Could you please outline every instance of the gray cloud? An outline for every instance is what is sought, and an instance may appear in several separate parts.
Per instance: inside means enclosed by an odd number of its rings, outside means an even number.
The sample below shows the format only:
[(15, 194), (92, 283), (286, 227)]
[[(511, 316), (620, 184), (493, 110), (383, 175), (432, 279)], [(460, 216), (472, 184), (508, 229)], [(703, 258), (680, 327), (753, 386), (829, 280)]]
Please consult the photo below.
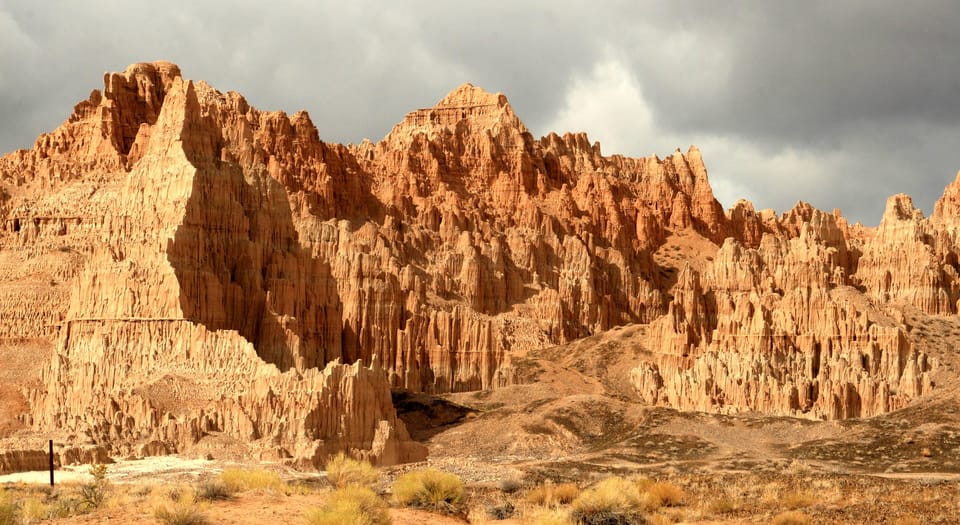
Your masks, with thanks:
[(140, 60), (167, 59), (178, 63), (187, 77), (206, 80), (219, 89), (239, 91), (261, 109), (309, 110), (325, 140), (349, 142), (382, 137), (407, 111), (430, 105), (465, 80), (508, 95), (519, 115), (536, 134), (561, 125), (602, 138), (605, 152), (642, 155), (700, 144), (718, 194), (726, 206), (742, 195), (780, 212), (801, 198), (827, 210), (838, 206), (854, 219), (877, 223), (886, 195), (907, 191), (928, 211), (960, 165), (957, 155), (960, 79), (960, 13), (950, 1), (886, 2), (817, 1), (800, 3), (691, 1), (683, 2), (609, 2), (601, 9), (577, 2), (489, 2), (480, 5), (414, 0), (403, 2), (239, 2), (170, 0), (163, 5), (109, 0), (34, 3), (0, 0), (0, 151), (29, 146), (38, 134), (56, 127), (70, 114), (73, 104), (101, 85), (101, 74)]

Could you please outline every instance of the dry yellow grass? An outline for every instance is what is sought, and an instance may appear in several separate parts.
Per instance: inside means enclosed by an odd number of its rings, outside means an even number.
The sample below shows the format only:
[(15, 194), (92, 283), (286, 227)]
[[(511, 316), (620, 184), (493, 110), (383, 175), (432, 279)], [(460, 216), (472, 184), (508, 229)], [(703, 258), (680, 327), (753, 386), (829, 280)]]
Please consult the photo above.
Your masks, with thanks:
[(533, 513), (530, 518), (530, 522), (533, 525), (571, 525), (572, 523), (569, 515), (569, 511), (558, 509), (546, 510), (542, 509)]
[(385, 502), (368, 488), (350, 485), (333, 492), (321, 508), (308, 512), (306, 516), (307, 525), (344, 525), (348, 524), (365, 525), (388, 525), (390, 521)]
[(650, 516), (646, 519), (646, 525), (670, 525), (674, 522), (669, 517), (661, 514)]
[(921, 525), (921, 521), (917, 518), (911, 515), (905, 515), (897, 518), (892, 521), (890, 525)]
[(405, 474), (397, 479), (392, 486), (393, 496), (398, 505), (442, 511), (452, 511), (461, 503), (464, 493), (464, 486), (462, 481), (457, 475), (432, 469), (426, 469)]
[(234, 492), (239, 492), (251, 490), (269, 490), (284, 493), (287, 491), (287, 487), (276, 472), (259, 469), (260, 470), (236, 469), (225, 469), (220, 476), (221, 481), (225, 484), (228, 490)]
[(576, 523), (623, 523), (642, 522), (644, 506), (636, 486), (633, 482), (617, 477), (612, 477), (604, 480), (595, 486), (585, 491), (572, 503), (571, 520)]
[(536, 487), (527, 492), (525, 500), (532, 504), (545, 507), (550, 507), (569, 504), (576, 499), (580, 492), (579, 487), (573, 483), (564, 483), (562, 484), (545, 484)]
[(728, 496), (723, 496), (709, 501), (705, 507), (706, 512), (712, 515), (720, 515), (729, 514), (737, 511), (742, 507), (742, 502), (735, 498)]
[(212, 522), (196, 501), (188, 500), (171, 503), (162, 504), (155, 509), (154, 516), (159, 522), (165, 525), (206, 525)]
[(20, 509), (20, 520), (24, 525), (28, 525), (41, 522), (49, 517), (50, 513), (50, 507), (37, 497), (28, 497), (22, 501)]
[(648, 496), (650, 501), (656, 503), (658, 507), (665, 506), (669, 507), (682, 505), (685, 498), (684, 491), (674, 484), (663, 482), (654, 483), (644, 490)]
[(812, 493), (804, 491), (795, 491), (782, 496), (778, 503), (781, 507), (793, 510), (808, 507), (813, 505), (817, 502), (817, 498)]
[(18, 518), (18, 510), (15, 501), (0, 487), (0, 525), (16, 525)]
[(330, 459), (325, 465), (326, 476), (328, 480), (334, 487), (341, 488), (350, 485), (371, 487), (377, 483), (379, 479), (379, 471), (368, 462), (354, 459), (347, 456), (341, 452)]
[(771, 523), (773, 525), (810, 525), (812, 522), (812, 518), (808, 515), (802, 512), (796, 511), (787, 511), (779, 514), (774, 517)]

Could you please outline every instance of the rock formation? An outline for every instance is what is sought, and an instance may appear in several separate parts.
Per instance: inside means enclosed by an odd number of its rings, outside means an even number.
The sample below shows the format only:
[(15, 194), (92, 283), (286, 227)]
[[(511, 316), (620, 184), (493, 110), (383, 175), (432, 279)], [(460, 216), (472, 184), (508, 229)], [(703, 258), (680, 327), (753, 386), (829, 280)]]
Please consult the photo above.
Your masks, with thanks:
[(382, 141), (347, 146), (325, 143), (307, 113), (260, 112), (238, 94), (184, 79), (175, 64), (140, 63), (104, 79), (104, 91), (94, 91), (59, 129), (38, 138), (33, 148), (0, 156), (0, 336), (7, 342), (43, 340), (56, 347), (38, 386), (22, 389), (33, 409), (20, 419), (35, 430), (52, 429), (126, 455), (189, 450), (213, 435), (254, 443), (259, 456), (316, 466), (335, 450), (348, 449), (384, 464), (419, 459), (425, 449), (410, 440), (390, 401), (390, 389), (435, 393), (496, 388), (517, 381), (510, 356), (631, 323), (647, 324), (649, 361), (629, 374), (640, 399), (679, 408), (718, 411), (754, 410), (822, 418), (863, 417), (896, 409), (935, 388), (929, 374), (937, 362), (918, 350), (890, 308), (907, 304), (931, 315), (956, 314), (959, 295), (957, 266), (960, 182), (953, 183), (928, 220), (903, 196), (892, 197), (879, 229), (865, 228), (802, 203), (780, 216), (742, 201), (725, 213), (713, 195), (699, 149), (646, 158), (607, 156), (582, 133), (533, 138), (504, 97), (465, 83), (432, 107), (409, 113)]

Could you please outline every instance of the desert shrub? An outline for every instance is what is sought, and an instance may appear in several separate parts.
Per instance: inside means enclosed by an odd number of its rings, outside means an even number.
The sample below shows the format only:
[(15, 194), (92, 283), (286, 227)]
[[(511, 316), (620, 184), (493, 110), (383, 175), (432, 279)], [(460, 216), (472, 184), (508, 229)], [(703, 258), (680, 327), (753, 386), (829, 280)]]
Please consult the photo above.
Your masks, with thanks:
[(403, 506), (431, 509), (437, 511), (454, 511), (462, 500), (464, 492), (463, 482), (459, 477), (453, 474), (432, 469), (426, 469), (405, 474), (399, 477), (392, 486), (393, 496), (397, 503)]
[(18, 508), (14, 499), (7, 494), (1, 487), (0, 489), (0, 525), (16, 525), (18, 520)]
[(109, 485), (106, 479), (107, 467), (102, 464), (93, 464), (89, 469), (89, 473), (93, 478), (91, 481), (84, 483), (80, 486), (80, 500), (79, 507), (84, 510), (93, 510), (101, 507), (105, 502)]
[(541, 506), (549, 507), (568, 504), (574, 501), (580, 493), (579, 487), (573, 483), (565, 483), (561, 484), (546, 484), (536, 487), (528, 492), (526, 497), (527, 501), (533, 504)]
[(205, 479), (197, 483), (195, 490), (196, 498), (205, 501), (221, 501), (231, 499), (235, 493), (222, 479)]
[(336, 455), (328, 461), (325, 467), (326, 475), (329, 482), (335, 487), (340, 488), (350, 485), (371, 487), (376, 484), (379, 479), (379, 471), (368, 462), (356, 460), (347, 456), (341, 452)]
[(158, 521), (165, 525), (207, 525), (211, 523), (206, 514), (197, 506), (195, 502), (185, 500), (175, 503), (169, 505), (165, 504), (160, 505), (155, 509), (154, 516)]
[(780, 499), (779, 504), (785, 508), (793, 510), (810, 506), (816, 503), (816, 497), (811, 493), (804, 491), (797, 492), (791, 492), (785, 495)]
[(234, 493), (252, 490), (271, 490), (281, 492), (285, 491), (286, 487), (276, 472), (259, 469), (260, 470), (236, 469), (225, 469), (220, 476), (221, 481), (225, 484), (228, 489)]
[(648, 496), (649, 501), (656, 504), (656, 507), (667, 506), (677, 506), (682, 504), (685, 497), (683, 490), (671, 483), (660, 482), (651, 484), (645, 491)]
[(613, 525), (643, 523), (643, 506), (636, 485), (622, 478), (612, 477), (604, 480), (595, 486), (583, 492), (573, 501), (572, 506), (571, 518), (575, 523), (585, 525)]
[(811, 517), (803, 512), (795, 511), (786, 511), (775, 516), (772, 521), (772, 525), (810, 525), (812, 521)]
[(505, 502), (488, 506), (486, 509), (486, 515), (495, 520), (504, 520), (513, 516), (516, 510), (514, 505), (510, 502)]
[(508, 478), (500, 481), (499, 486), (500, 491), (507, 494), (512, 494), (518, 491), (522, 488), (523, 484), (521, 481), (515, 478)]
[(349, 485), (332, 493), (322, 507), (307, 513), (306, 518), (308, 525), (388, 525), (390, 521), (385, 502), (369, 488)]

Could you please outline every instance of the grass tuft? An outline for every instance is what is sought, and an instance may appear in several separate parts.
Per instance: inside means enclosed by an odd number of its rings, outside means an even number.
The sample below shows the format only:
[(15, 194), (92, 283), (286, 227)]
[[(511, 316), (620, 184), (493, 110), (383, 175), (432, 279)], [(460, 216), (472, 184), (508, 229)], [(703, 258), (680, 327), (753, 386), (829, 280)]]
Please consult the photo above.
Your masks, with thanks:
[(330, 459), (325, 466), (326, 476), (328, 480), (334, 487), (341, 488), (348, 486), (352, 486), (373, 487), (379, 480), (379, 471), (368, 462), (354, 459), (347, 456), (341, 452)]
[(585, 491), (572, 502), (571, 520), (582, 525), (608, 525), (642, 523), (644, 519), (642, 502), (635, 484), (622, 478), (612, 477), (604, 480), (595, 486)]
[(809, 525), (813, 522), (810, 516), (800, 511), (787, 511), (779, 514), (774, 517), (771, 523), (773, 525)]
[(659, 482), (651, 484), (645, 491), (648, 496), (650, 501), (656, 503), (657, 507), (665, 506), (670, 507), (682, 505), (685, 498), (683, 490), (673, 484), (664, 482)]
[(462, 501), (464, 493), (463, 481), (457, 475), (432, 469), (426, 469), (405, 474), (398, 478), (392, 486), (393, 496), (398, 505), (448, 512), (453, 512)]
[(193, 502), (185, 500), (168, 505), (163, 504), (155, 508), (154, 517), (164, 525), (207, 525), (212, 522), (203, 511)]
[(332, 493), (322, 507), (308, 512), (306, 516), (307, 525), (388, 525), (390, 521), (385, 502), (369, 488), (349, 485)]

